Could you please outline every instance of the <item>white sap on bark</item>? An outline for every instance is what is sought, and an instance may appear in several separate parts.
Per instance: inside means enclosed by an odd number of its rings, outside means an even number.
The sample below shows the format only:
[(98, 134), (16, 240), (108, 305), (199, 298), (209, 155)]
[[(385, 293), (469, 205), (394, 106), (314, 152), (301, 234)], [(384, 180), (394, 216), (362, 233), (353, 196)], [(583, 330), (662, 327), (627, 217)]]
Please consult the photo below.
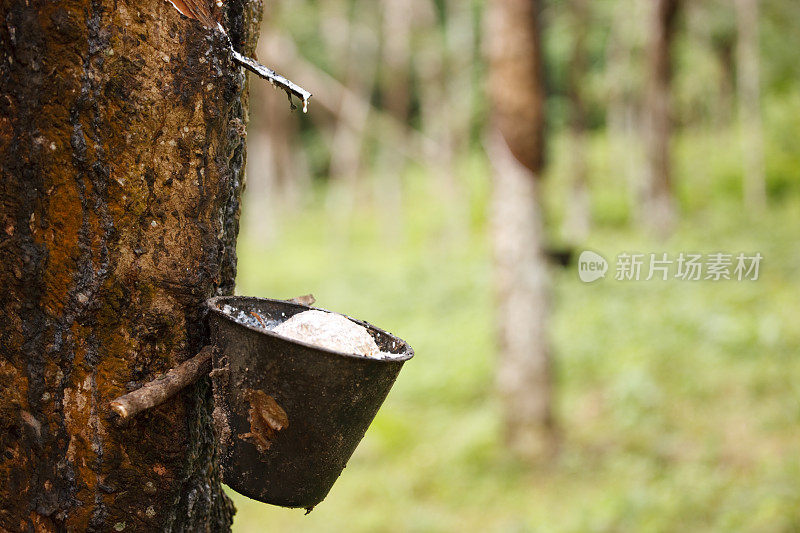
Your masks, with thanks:
[(489, 152), (495, 172), (491, 224), (494, 249), (498, 339), (499, 343), (498, 386), (503, 402), (508, 444), (522, 458), (539, 459), (553, 450), (553, 423), (551, 400), (551, 373), (547, 321), (549, 314), (549, 279), (543, 247), (544, 237), (537, 176), (517, 161), (500, 135), (496, 134), (490, 141)]

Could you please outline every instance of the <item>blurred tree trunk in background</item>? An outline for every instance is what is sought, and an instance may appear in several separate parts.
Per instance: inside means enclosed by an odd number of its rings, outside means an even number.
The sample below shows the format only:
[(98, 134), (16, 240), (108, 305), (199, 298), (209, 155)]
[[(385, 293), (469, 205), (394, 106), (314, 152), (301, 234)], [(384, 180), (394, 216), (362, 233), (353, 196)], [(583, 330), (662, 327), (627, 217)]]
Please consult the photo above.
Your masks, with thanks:
[(746, 206), (751, 209), (762, 210), (766, 207), (766, 194), (764, 160), (763, 131), (760, 103), (759, 31), (758, 0), (735, 0), (738, 33), (737, 50), (737, 75), (739, 116), (744, 164), (744, 180), (743, 187)]
[[(203, 324), (205, 298), (233, 292), (236, 264), (235, 249), (245, 150), (244, 125), (247, 119), (246, 77), (231, 61), (224, 37), (186, 18), (163, 0), (74, 0), (70, 2), (6, 0), (0, 8), (0, 192), (0, 347), (0, 531), (228, 531), (234, 510), (221, 486), (212, 427), (210, 386), (206, 378), (150, 412), (142, 414), (122, 429), (109, 418), (108, 402), (193, 355), (208, 341)], [(261, 11), (260, 1), (228, 0), (224, 22), (236, 47), (252, 55)]]
[[(711, 51), (716, 62), (717, 85), (704, 87), (708, 99), (709, 123), (719, 131), (731, 126), (735, 102), (736, 72), (735, 60), (736, 36), (735, 16), (729, 3), (718, 0), (710, 0), (703, 2), (690, 2), (685, 5), (685, 12), (687, 32), (693, 41), (692, 46)], [(707, 84), (708, 80), (699, 78), (698, 84)]]
[(729, 127), (732, 122), (732, 113), (735, 90), (735, 74), (736, 70), (734, 56), (734, 38), (729, 40), (725, 39), (719, 39), (714, 42), (714, 49), (718, 58), (721, 70), (719, 89), (719, 98), (714, 103), (715, 113), (714, 113), (716, 125), (720, 128)]
[[(481, 59), (475, 32), (473, 3), (460, 0), (446, 0), (444, 4), (445, 12), (444, 38), (446, 55), (445, 94), (444, 99), (447, 104), (439, 113), (445, 114), (450, 132), (451, 149), (454, 159), (468, 153), (470, 146), (470, 129), (473, 123), (474, 108), (472, 99), (476, 93), (476, 73), (481, 67)], [(459, 181), (453, 179), (453, 185), (459, 187)]]
[[(381, 0), (381, 32), (382, 52), (379, 70), (379, 85), (382, 107), (395, 122), (400, 125), (399, 138), (394, 141), (403, 146), (408, 145), (410, 132), (407, 126), (411, 107), (411, 36), (413, 29), (413, 18), (415, 3), (408, 0)], [(395, 242), (401, 242), (403, 230), (402, 222), (403, 204), (402, 186), (406, 159), (403, 153), (396, 149), (397, 144), (388, 147), (386, 142), (377, 145), (373, 177), (373, 184), (375, 188), (375, 197), (380, 198), (382, 222), (386, 238)], [(371, 95), (367, 93), (363, 97), (368, 103)]]
[[(311, 186), (310, 176), (302, 160), (303, 155), (293, 148), (298, 143), (299, 123), (301, 113), (297, 110), (292, 111), (283, 91), (277, 91), (268, 84), (260, 83), (258, 90), (254, 96), (258, 96), (263, 107), (262, 121), (256, 131), (258, 139), (266, 137), (261, 143), (251, 143), (250, 148), (251, 153), (257, 148), (266, 154), (257, 154), (266, 159), (257, 171), (265, 175), (258, 177), (260, 181), (266, 181), (269, 185), (265, 193), (278, 192), (282, 204), (296, 205), (302, 196), (307, 193)], [(266, 45), (258, 47), (261, 57), (276, 57), (277, 50)], [(256, 176), (248, 174), (248, 194), (250, 185)], [(269, 43), (271, 39), (265, 38), (264, 42)]]
[[(301, 114), (298, 110), (292, 111), (285, 93), (266, 83), (256, 83), (251, 87), (250, 104), (252, 119), (248, 128), (247, 189), (245, 193), (245, 205), (243, 225), (252, 228), (251, 235), (258, 235), (260, 243), (264, 243), (274, 236), (277, 226), (275, 221), (283, 216), (282, 212), (294, 209), (308, 194), (311, 188), (311, 178), (305, 150), (295, 149), (299, 140), (300, 118)], [(281, 9), (287, 8), (284, 2), (273, 1), (265, 14), (262, 26), (269, 32), (259, 40), (256, 53), (258, 57), (269, 58), (270, 64), (279, 72), (297, 72), (290, 61), (276, 65), (272, 63), (273, 58), (285, 61), (284, 51), (280, 45), (278, 21)], [(314, 104), (318, 103), (315, 86)]]
[(647, 159), (639, 206), (641, 210), (638, 221), (661, 236), (667, 235), (675, 225), (676, 209), (671, 173), (670, 152), (670, 142), (672, 130), (671, 115), (672, 44), (675, 33), (680, 0), (653, 0), (651, 13), (648, 58), (648, 83), (644, 114), (644, 119)]
[[(342, 7), (341, 12), (345, 13), (345, 19), (337, 17), (331, 23), (332, 41), (337, 41), (336, 68), (344, 77), (344, 84), (349, 90), (342, 93), (337, 116), (351, 116), (351, 121), (338, 121), (331, 140), (330, 179), (347, 185), (338, 199), (353, 203), (356, 195), (355, 188), (364, 169), (364, 147), (371, 107), (361, 105), (361, 99), (357, 95), (370, 95), (375, 85), (378, 63), (380, 59), (377, 36), (371, 30), (356, 23), (355, 15), (348, 14), (348, 9)], [(370, 7), (364, 6), (364, 10), (372, 11)]]
[(383, 98), (383, 107), (401, 123), (406, 123), (408, 119), (410, 106), (411, 90), (409, 73), (411, 45), (409, 39), (411, 32), (411, 23), (413, 19), (413, 3), (408, 0), (382, 0), (382, 39), (383, 43), (381, 71), (381, 90)]
[(572, 21), (573, 46), (568, 65), (567, 88), (569, 103), (569, 115), (570, 145), (569, 152), (572, 180), (567, 208), (567, 217), (565, 223), (565, 232), (568, 239), (574, 242), (582, 242), (588, 235), (590, 228), (590, 201), (587, 180), (587, 157), (586, 112), (583, 94), (583, 84), (588, 65), (585, 35), (588, 30), (589, 0), (572, 0), (569, 5)]
[[(416, 51), (415, 58), (415, 69), (418, 79), (421, 130), (435, 140), (435, 149), (427, 155), (435, 173), (446, 190), (454, 188), (453, 171), (454, 154), (453, 149), (453, 107), (449, 93), (448, 60), (447, 41), (444, 26), (448, 23), (446, 18), (440, 22), (434, 1), (427, 0), (417, 3), (419, 10), (417, 14), (419, 18), (418, 26), (421, 42)], [(447, 10), (447, 3), (442, 1), (442, 9)]]
[[(247, 188), (245, 195), (244, 225), (252, 228), (251, 235), (258, 235), (260, 243), (265, 243), (274, 236), (277, 228), (275, 221), (283, 216), (282, 212), (289, 211), (298, 206), (309, 193), (311, 186), (311, 179), (304, 150), (292, 149), (299, 142), (299, 112), (291, 110), (285, 94), (266, 83), (257, 83), (251, 90), (251, 112), (260, 119), (248, 128)], [(276, 57), (275, 54), (262, 53), (270, 49), (262, 43), (270, 40), (264, 37), (258, 48), (258, 57)]]
[(492, 0), (487, 7), (486, 41), (489, 65), (489, 91), (493, 107), (492, 116), (493, 129), (487, 147), (495, 171), (492, 222), (492, 238), (494, 243), (499, 353), (497, 380), (503, 406), (507, 442), (514, 453), (527, 460), (541, 459), (554, 450), (555, 442), (552, 408), (552, 375), (547, 325), (549, 314), (549, 283), (544, 248), (544, 236), (539, 185), (544, 163), (544, 92), (541, 42), (539, 32), (539, 2), (528, 0)]
[(365, 36), (359, 31), (360, 27), (349, 9), (350, 2), (341, 0), (326, 6), (332, 16), (324, 17), (324, 23), (327, 27), (324, 32), (326, 41), (332, 52), (334, 70), (343, 77), (343, 83), (349, 90), (341, 93), (336, 115), (353, 117), (350, 121), (338, 121), (333, 130), (331, 139), (330, 164), (329, 174), (332, 181), (338, 181), (346, 185), (334, 204), (341, 200), (348, 202), (354, 201), (354, 189), (361, 171), (365, 134), (370, 108), (360, 105), (354, 95), (367, 94), (374, 84), (377, 55), (377, 48), (374, 42), (367, 44), (363, 43)]
[(637, 210), (640, 202), (641, 177), (644, 164), (643, 144), (641, 138), (642, 92), (642, 50), (646, 36), (640, 22), (650, 12), (649, 5), (639, 0), (618, 0), (613, 6), (611, 26), (606, 51), (605, 69), (604, 74), (608, 91), (608, 99), (606, 109), (606, 122), (610, 154), (611, 171), (616, 175), (623, 176), (628, 186), (630, 207), (632, 211)]

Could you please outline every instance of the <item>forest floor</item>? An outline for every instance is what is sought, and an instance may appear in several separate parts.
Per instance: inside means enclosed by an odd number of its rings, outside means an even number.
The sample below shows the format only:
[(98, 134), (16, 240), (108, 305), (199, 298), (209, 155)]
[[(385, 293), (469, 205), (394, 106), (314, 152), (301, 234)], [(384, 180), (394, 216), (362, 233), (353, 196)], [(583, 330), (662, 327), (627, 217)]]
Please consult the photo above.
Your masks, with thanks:
[[(452, 181), (415, 168), (400, 177), (377, 177), (359, 189), (355, 199), (346, 191), (318, 189), (306, 204), (282, 209), (258, 207), (258, 198), (247, 198), (239, 252), (238, 293), (283, 298), (314, 292), (319, 306), (369, 321), (406, 339), (416, 351), (350, 463), (326, 500), (311, 513), (273, 507), (233, 494), (238, 509), (234, 531), (414, 532), (497, 531), (787, 531), (800, 529), (800, 303), (799, 191), (771, 177), (771, 208), (762, 214), (749, 213), (741, 207), (737, 151), (713, 134), (681, 138), (675, 148), (683, 216), (675, 235), (665, 241), (648, 238), (629, 221), (627, 180), (612, 168), (605, 139), (592, 142), (592, 208), (596, 225), (585, 245), (613, 263), (606, 278), (587, 285), (578, 279), (576, 264), (552, 270), (555, 288), (552, 336), (557, 377), (557, 416), (562, 435), (559, 457), (538, 467), (525, 467), (504, 454), (498, 401), (493, 393), (494, 352), (490, 245), (487, 233), (487, 202), (490, 192), (489, 167), (480, 155), (463, 162)], [(614, 260), (621, 253), (762, 253), (758, 281), (615, 281)], [(569, 181), (558, 157), (547, 177), (548, 222), (553, 230), (560, 222)]]

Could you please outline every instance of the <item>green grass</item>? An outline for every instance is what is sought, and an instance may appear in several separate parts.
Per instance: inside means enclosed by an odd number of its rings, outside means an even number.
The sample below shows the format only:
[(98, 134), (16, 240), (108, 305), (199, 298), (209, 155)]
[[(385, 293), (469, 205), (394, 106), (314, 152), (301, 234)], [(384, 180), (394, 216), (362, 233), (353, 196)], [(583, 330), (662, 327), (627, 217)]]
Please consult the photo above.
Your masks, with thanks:
[[(627, 223), (626, 185), (610, 166), (606, 140), (592, 141), (593, 212), (599, 223), (585, 245), (613, 260), (619, 252), (762, 252), (761, 278), (754, 282), (617, 282), (612, 275), (591, 285), (580, 283), (574, 266), (554, 273), (556, 305), (551, 329), (557, 373), (557, 410), (564, 441), (559, 457), (550, 464), (527, 468), (508, 457), (502, 446), (499, 406), (493, 392), (494, 348), (490, 249), (486, 232), (486, 206), (490, 185), (487, 163), (477, 154), (458, 168), (455, 188), (418, 168), (403, 174), (402, 197), (384, 201), (379, 180), (362, 188), (351, 212), (320, 189), (304, 207), (265, 214), (268, 232), (245, 223), (239, 243), (239, 293), (284, 298), (313, 291), (320, 306), (367, 320), (406, 339), (416, 351), (344, 473), (326, 500), (310, 514), (269, 506), (233, 494), (238, 510), (233, 529), (240, 532), (281, 531), (411, 532), (462, 531), (800, 531), (800, 304), (799, 197), (786, 194), (766, 214), (750, 215), (743, 210), (729, 173), (737, 171), (737, 152), (718, 153), (725, 140), (687, 134), (675, 146), (683, 215), (678, 232), (666, 242), (653, 241)], [(560, 220), (567, 180), (556, 159), (547, 180), (548, 220)], [(262, 210), (251, 197), (243, 208)]]

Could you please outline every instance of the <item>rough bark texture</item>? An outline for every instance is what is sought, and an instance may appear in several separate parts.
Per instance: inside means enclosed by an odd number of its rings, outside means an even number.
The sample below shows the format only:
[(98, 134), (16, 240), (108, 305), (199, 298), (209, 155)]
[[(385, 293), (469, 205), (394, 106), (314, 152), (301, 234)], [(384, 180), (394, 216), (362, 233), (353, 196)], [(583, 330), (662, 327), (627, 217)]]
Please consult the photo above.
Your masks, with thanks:
[(737, 80), (739, 111), (739, 116), (744, 164), (744, 178), (743, 187), (746, 206), (757, 211), (763, 210), (766, 206), (766, 191), (765, 178), (763, 129), (760, 105), (760, 95), (758, 9), (758, 0), (736, 0), (737, 28)]
[[(0, 347), (0, 530), (175, 531), (229, 530), (234, 510), (221, 488), (211, 423), (209, 385), (206, 378), (122, 429), (113, 424), (108, 402), (196, 354), (205, 342), (203, 301), (212, 295), (230, 293), (234, 285), (240, 192), (243, 178), (246, 77), (230, 60), (223, 37), (182, 16), (163, 0), (63, 0), (2, 0), (0, 13)], [(260, 1), (229, 0), (220, 17), (240, 51), (252, 52), (261, 10)]]
[(544, 235), (538, 185), (543, 165), (544, 107), (544, 86), (541, 69), (541, 50), (538, 32), (538, 2), (527, 0), (494, 0), (489, 4), (487, 33), (490, 74), (489, 90), (493, 106), (494, 132), (487, 147), (495, 172), (492, 215), (492, 236), (495, 252), (495, 270), (499, 356), (497, 378), (499, 391), (503, 402), (506, 440), (513, 453), (526, 460), (542, 459), (553, 450), (554, 438), (549, 344), (547, 334), (549, 280), (544, 249)]
[(640, 205), (640, 221), (655, 232), (663, 236), (670, 232), (675, 221), (675, 205), (673, 196), (670, 157), (671, 115), (671, 46), (675, 32), (679, 5), (679, 0), (654, 0), (652, 7), (649, 50), (649, 78), (645, 108), (645, 134), (647, 146), (647, 162)]

